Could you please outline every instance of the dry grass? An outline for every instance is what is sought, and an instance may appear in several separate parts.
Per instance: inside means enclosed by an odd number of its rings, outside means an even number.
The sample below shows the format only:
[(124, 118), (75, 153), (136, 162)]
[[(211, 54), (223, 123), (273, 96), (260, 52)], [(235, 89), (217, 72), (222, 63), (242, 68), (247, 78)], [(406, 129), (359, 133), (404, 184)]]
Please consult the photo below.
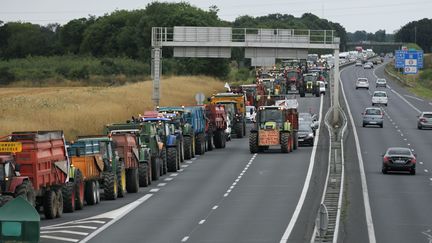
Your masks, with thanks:
[[(132, 116), (141, 113), (145, 110), (153, 109), (152, 96), (152, 81), (146, 81), (118, 87), (61, 87), (39, 88), (0, 88), (0, 136), (8, 134), (13, 131), (60, 130), (64, 130), (67, 138), (72, 139), (78, 135), (101, 134), (104, 124), (116, 122), (123, 122)], [(163, 79), (161, 87), (161, 106), (174, 105), (190, 105), (195, 104), (194, 95), (198, 92), (202, 92), (208, 96), (215, 92), (223, 90), (223, 82), (207, 77), (196, 76), (192, 77), (167, 77)]]

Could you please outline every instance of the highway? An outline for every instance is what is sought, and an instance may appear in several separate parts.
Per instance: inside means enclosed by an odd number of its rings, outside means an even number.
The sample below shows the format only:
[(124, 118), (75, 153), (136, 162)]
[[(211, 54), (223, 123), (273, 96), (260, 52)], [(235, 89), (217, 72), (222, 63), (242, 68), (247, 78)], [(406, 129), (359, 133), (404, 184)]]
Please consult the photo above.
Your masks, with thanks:
[[(41, 242), (197, 242), (280, 242), (283, 236), (289, 236), (289, 242), (302, 242), (310, 240), (326, 174), (327, 160), (311, 159), (312, 147), (301, 147), (291, 154), (283, 154), (276, 150), (258, 154), (250, 154), (247, 137), (240, 139), (233, 139), (224, 150), (214, 150), (184, 163), (181, 172), (168, 174), (147, 188), (141, 188), (139, 193), (114, 201), (104, 201), (97, 207), (85, 207), (83, 211), (63, 215), (62, 219), (42, 221)], [(316, 158), (328, 158), (328, 137), (326, 129), (321, 123), (320, 137), (316, 152)], [(320, 98), (309, 97), (299, 99), (300, 112), (319, 112)], [(299, 204), (308, 170), (311, 181), (305, 203)], [(324, 111), (329, 108), (329, 97), (324, 95)], [(292, 222), (293, 228), (288, 229), (294, 214), (298, 215), (298, 220)], [(310, 164), (315, 164), (314, 168), (309, 171)]]
[[(354, 123), (350, 125), (348, 137), (349, 137), (346, 162), (348, 160), (346, 173), (348, 178), (346, 202), (347, 212), (343, 223), (339, 242), (369, 242), (389, 242), (430, 242), (432, 238), (432, 196), (431, 192), (432, 178), (432, 166), (429, 156), (432, 143), (432, 130), (417, 130), (417, 115), (422, 111), (432, 110), (431, 102), (419, 98), (402, 88), (399, 83), (391, 81), (391, 79), (384, 74), (382, 65), (371, 70), (365, 70), (361, 67), (350, 66), (344, 69), (341, 74), (341, 79)], [(382, 155), (389, 146), (410, 147), (417, 155), (417, 174), (413, 176), (408, 174), (398, 173), (385, 175), (381, 173)], [(388, 107), (383, 107), (385, 112), (384, 128), (372, 127), (363, 128), (361, 114), (365, 107), (371, 106), (371, 94), (375, 90), (375, 82), (377, 76), (387, 78), (388, 88), (379, 90), (386, 90), (389, 97)], [(370, 90), (355, 90), (355, 81), (360, 77), (369, 78)], [(362, 185), (360, 164), (357, 158), (361, 158), (364, 168), (367, 189)], [(361, 154), (358, 157), (355, 147), (353, 128), (357, 131)], [(370, 212), (367, 208), (367, 201), (370, 203)], [(368, 195), (369, 199), (364, 201), (364, 195)]]

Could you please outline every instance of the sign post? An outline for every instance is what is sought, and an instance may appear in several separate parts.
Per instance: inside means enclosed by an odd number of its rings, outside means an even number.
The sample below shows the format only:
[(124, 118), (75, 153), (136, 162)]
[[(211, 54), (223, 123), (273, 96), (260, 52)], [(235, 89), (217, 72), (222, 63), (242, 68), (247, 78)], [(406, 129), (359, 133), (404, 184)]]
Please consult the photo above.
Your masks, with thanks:
[(397, 50), (395, 53), (395, 68), (402, 68), (403, 70), (403, 74), (416, 74), (418, 73), (418, 69), (423, 68), (423, 51), (409, 50), (405, 49), (403, 50)]

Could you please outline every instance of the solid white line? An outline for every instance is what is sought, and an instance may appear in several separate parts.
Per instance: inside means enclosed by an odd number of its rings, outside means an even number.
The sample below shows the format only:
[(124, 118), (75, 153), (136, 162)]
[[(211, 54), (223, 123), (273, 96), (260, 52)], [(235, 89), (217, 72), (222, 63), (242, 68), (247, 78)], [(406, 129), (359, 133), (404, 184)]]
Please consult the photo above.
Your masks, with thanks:
[(55, 230), (53, 231), (40, 231), (40, 234), (44, 234), (59, 233), (72, 234), (81, 235), (85, 236), (89, 234), (90, 233), (82, 232), (66, 230)]
[[(365, 173), (363, 159), (361, 153), (360, 143), (352, 114), (350, 108), (349, 104), (347, 100), (343, 85), (343, 82), (339, 79), (340, 83), (341, 89), (350, 119), (353, 128), (353, 132), (355, 141), (360, 173), (364, 203), (366, 220), (368, 232), (369, 242), (372, 243), (376, 243), (376, 239), (373, 222), (369, 198)], [(375, 76), (375, 70), (374, 73)]]
[(77, 242), (80, 240), (76, 239), (61, 237), (59, 237), (46, 235), (42, 235), (41, 237), (40, 235), (40, 238), (44, 238), (49, 239), (58, 240), (70, 242)]
[(106, 222), (107, 221), (95, 220), (90, 220), (88, 221), (83, 221), (73, 222), (70, 224), (77, 224), (90, 223), (101, 224), (105, 224)]
[(76, 228), (89, 229), (93, 230), (98, 228), (97, 227), (91, 226), (78, 225), (75, 225), (71, 226), (47, 226), (42, 229), (44, 229), (48, 230), (53, 229), (59, 229)]
[[(294, 212), (286, 229), (280, 241), (280, 243), (284, 243), (288, 241), (290, 235), (298, 218), (302, 207), (303, 206), (310, 183), (313, 170), (315, 162), (315, 157), (318, 141), (319, 139), (320, 129), (317, 129), (316, 135), (317, 139), (314, 140), (314, 143), (309, 163), (309, 166), (301, 194), (298, 202)], [(319, 118), (322, 118), (323, 102), (323, 96), (320, 96), (320, 107)], [(321, 121), (324, 119), (320, 119)]]
[(187, 236), (183, 238), (182, 241), (183, 242), (185, 242), (190, 238)]
[(215, 210), (219, 207), (217, 205), (213, 207), (212, 210)]
[(151, 197), (154, 195), (152, 194), (147, 194), (145, 195), (134, 202), (130, 203), (131, 206), (129, 207), (123, 212), (115, 218), (92, 233), (81, 241), (81, 243), (85, 243), (87, 242), (106, 229), (118, 221), (130, 212), (143, 203)]
[(160, 183), (156, 186), (161, 187), (162, 187), (166, 185), (168, 183)]
[(201, 225), (207, 220), (202, 220), (198, 223)]
[(153, 188), (155, 189), (151, 189), (150, 192), (157, 192), (161, 189), (157, 188)]
[(424, 100), (417, 97), (416, 97), (409, 95), (403, 95), (406, 97), (418, 100), (419, 101), (424, 101)]
[(164, 181), (170, 181), (174, 179), (169, 177), (167, 178), (165, 178)]

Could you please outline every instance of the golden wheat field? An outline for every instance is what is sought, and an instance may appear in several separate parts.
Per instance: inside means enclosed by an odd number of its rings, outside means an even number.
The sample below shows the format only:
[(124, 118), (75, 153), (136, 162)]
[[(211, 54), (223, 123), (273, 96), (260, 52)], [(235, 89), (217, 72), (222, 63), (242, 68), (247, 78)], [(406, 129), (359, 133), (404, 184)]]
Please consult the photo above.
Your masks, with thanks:
[[(8, 135), (13, 131), (61, 130), (63, 130), (68, 139), (73, 139), (79, 135), (101, 134), (104, 124), (119, 122), (124, 122), (133, 115), (141, 114), (146, 110), (153, 110), (152, 95), (152, 81), (144, 81), (117, 87), (59, 87), (37, 88), (0, 88), (0, 136)], [(163, 78), (161, 82), (161, 106), (176, 105), (195, 105), (195, 93), (201, 92), (208, 96), (223, 89), (224, 83), (213, 78), (198, 76), (191, 77), (171, 77)]]

